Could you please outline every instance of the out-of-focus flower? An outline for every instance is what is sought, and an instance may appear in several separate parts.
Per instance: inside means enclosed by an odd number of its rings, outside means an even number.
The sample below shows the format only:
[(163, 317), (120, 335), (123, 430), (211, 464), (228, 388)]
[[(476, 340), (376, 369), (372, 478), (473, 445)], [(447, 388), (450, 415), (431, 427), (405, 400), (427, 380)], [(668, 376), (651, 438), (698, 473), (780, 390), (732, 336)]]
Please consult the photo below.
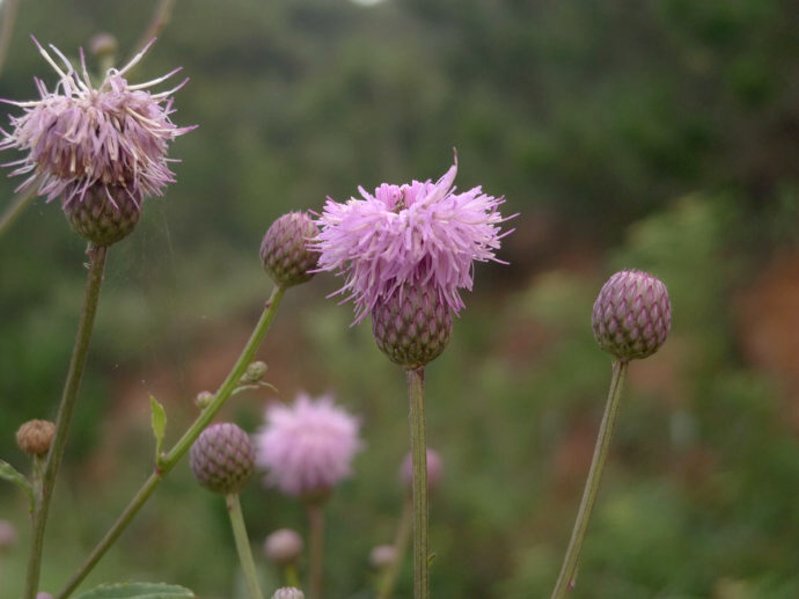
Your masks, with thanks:
[[(443, 464), (439, 453), (435, 449), (427, 448), (426, 453), (427, 477), (427, 485), (429, 490), (434, 490), (439, 486), (443, 472)], [(408, 453), (403, 461), (400, 473), (403, 484), (409, 492), (412, 487), (412, 455)]]
[(172, 77), (180, 68), (145, 83), (131, 84), (124, 77), (142, 59), (152, 42), (121, 69), (109, 69), (100, 85), (95, 87), (89, 76), (82, 49), (80, 53), (80, 71), (53, 45), (48, 46), (60, 64), (34, 39), (41, 54), (60, 77), (52, 92), (41, 79), (34, 79), (41, 99), (23, 102), (2, 100), (25, 110), (21, 116), (11, 117), (11, 131), (2, 131), (0, 149), (16, 149), (27, 153), (24, 157), (5, 165), (15, 167), (10, 175), (27, 175), (18, 190), (37, 184), (39, 194), (50, 200), (60, 196), (65, 209), (77, 202), (83, 202), (91, 190), (102, 189), (109, 203), (118, 209), (120, 202), (129, 202), (139, 209), (143, 196), (162, 195), (164, 187), (175, 180), (167, 153), (169, 143), (194, 127), (178, 127), (171, 120), (173, 95), (187, 80), (167, 91), (152, 93), (148, 90)]
[(280, 566), (284, 566), (292, 563), (299, 559), (302, 553), (304, 545), (302, 537), (294, 530), (285, 528), (275, 531), (266, 537), (263, 548), (265, 556), (271, 561)]
[(266, 409), (266, 424), (255, 437), (257, 465), (267, 471), (266, 483), (289, 495), (312, 498), (323, 495), (343, 479), (352, 474), (352, 458), (363, 447), (359, 435), (359, 423), (357, 419), (335, 404), (331, 396), (323, 396), (316, 399), (301, 393), (292, 405), (272, 404)]
[(300, 589), (293, 587), (282, 587), (274, 592), (271, 599), (304, 599), (305, 595)]
[(200, 484), (213, 492), (224, 494), (238, 493), (246, 484), (254, 472), (255, 462), (254, 448), (247, 433), (233, 423), (219, 423), (210, 426), (202, 432), (191, 448), (189, 458), (191, 470)]
[(41, 457), (47, 454), (52, 443), (55, 433), (55, 423), (45, 420), (36, 419), (24, 422), (16, 432), (16, 439), (18, 447), (25, 453), (31, 456), (36, 456)]
[(385, 183), (376, 188), (373, 195), (359, 187), (361, 196), (342, 204), (328, 199), (319, 220), (321, 231), (312, 246), (320, 251), (319, 269), (346, 275), (345, 282), (339, 292), (355, 303), (355, 321), (359, 322), (379, 305), (410, 288), (426, 287), (450, 310), (457, 314), (464, 306), (460, 289), (471, 290), (473, 285), (473, 262), (478, 261), (495, 261), (501, 238), (510, 231), (501, 232), (501, 224), (506, 220), (497, 209), (505, 200), (484, 194), (479, 186), (458, 194), (453, 186), (457, 170), (456, 162), (437, 182), (428, 181), (397, 185)]
[(648, 273), (634, 270), (616, 272), (602, 287), (593, 307), (592, 318), (592, 326), (595, 338), (603, 350), (622, 360), (641, 359), (649, 356), (656, 352), (665, 341), (670, 331), (671, 323), (671, 306), (666, 286), (661, 280)]
[(16, 527), (9, 521), (4, 519), (0, 519), (0, 553), (1, 553), (9, 549), (15, 545), (18, 537)]
[(397, 551), (394, 545), (385, 544), (376, 546), (370, 551), (369, 562), (374, 569), (381, 570), (387, 569), (392, 566), (395, 562), (397, 558)]

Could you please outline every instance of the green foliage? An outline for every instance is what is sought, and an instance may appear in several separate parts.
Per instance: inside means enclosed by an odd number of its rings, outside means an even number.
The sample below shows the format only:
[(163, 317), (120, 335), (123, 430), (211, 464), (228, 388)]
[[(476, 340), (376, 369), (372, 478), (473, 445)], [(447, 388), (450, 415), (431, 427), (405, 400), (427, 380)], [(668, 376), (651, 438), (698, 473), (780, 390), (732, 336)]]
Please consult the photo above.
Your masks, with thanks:
[(15, 485), (24, 492), (31, 502), (33, 499), (33, 491), (30, 483), (28, 479), (10, 464), (4, 460), (0, 460), (0, 479), (4, 480)]
[(123, 583), (119, 584), (102, 585), (91, 590), (80, 594), (76, 599), (191, 599), (195, 597), (194, 593), (184, 587), (160, 583)]

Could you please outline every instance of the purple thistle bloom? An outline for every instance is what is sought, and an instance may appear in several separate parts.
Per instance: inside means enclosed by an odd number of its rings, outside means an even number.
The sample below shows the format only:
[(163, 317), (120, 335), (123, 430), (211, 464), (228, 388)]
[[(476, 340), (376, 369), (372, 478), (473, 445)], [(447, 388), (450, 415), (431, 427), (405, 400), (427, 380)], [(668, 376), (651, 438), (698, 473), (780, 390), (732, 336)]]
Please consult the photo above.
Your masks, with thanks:
[(80, 51), (80, 74), (54, 45), (48, 46), (63, 64), (58, 64), (34, 38), (34, 42), (42, 55), (60, 77), (53, 91), (49, 91), (42, 79), (34, 79), (41, 99), (27, 102), (2, 101), (24, 109), (22, 116), (10, 117), (11, 132), (0, 129), (0, 150), (16, 149), (27, 153), (26, 157), (3, 165), (15, 168), (10, 175), (28, 175), (16, 191), (38, 184), (38, 193), (49, 201), (61, 195), (65, 208), (75, 201), (82, 201), (88, 190), (96, 186), (102, 187), (112, 205), (118, 206), (110, 189), (123, 188), (137, 208), (143, 196), (162, 195), (165, 185), (176, 181), (167, 157), (168, 143), (195, 127), (176, 127), (169, 117), (173, 112), (171, 96), (185, 84), (188, 80), (167, 91), (152, 93), (148, 89), (165, 81), (178, 72), (179, 68), (148, 82), (131, 85), (124, 77), (142, 58), (153, 42), (148, 45), (121, 69), (109, 69), (102, 83), (95, 89), (88, 74), (84, 54)]
[(273, 404), (268, 407), (266, 413), (266, 424), (255, 437), (257, 465), (267, 471), (266, 483), (277, 488), (286, 495), (311, 497), (323, 494), (352, 473), (351, 463), (354, 456), (363, 446), (359, 437), (359, 420), (335, 404), (332, 397), (326, 395), (314, 400), (306, 394), (300, 393), (293, 405)]
[(359, 322), (380, 303), (384, 302), (405, 285), (418, 286), (432, 286), (442, 302), (457, 314), (464, 306), (459, 289), (473, 289), (473, 261), (501, 261), (494, 256), (500, 245), (500, 239), (511, 231), (502, 232), (499, 225), (506, 220), (497, 209), (505, 200), (486, 195), (479, 186), (458, 194), (453, 186), (457, 170), (457, 158), (451, 168), (436, 182), (426, 181), (400, 185), (383, 183), (371, 194), (359, 187), (362, 198), (352, 198), (344, 204), (328, 199), (319, 220), (321, 231), (312, 246), (320, 252), (319, 269), (346, 275), (345, 283), (339, 291), (355, 304), (355, 323)]

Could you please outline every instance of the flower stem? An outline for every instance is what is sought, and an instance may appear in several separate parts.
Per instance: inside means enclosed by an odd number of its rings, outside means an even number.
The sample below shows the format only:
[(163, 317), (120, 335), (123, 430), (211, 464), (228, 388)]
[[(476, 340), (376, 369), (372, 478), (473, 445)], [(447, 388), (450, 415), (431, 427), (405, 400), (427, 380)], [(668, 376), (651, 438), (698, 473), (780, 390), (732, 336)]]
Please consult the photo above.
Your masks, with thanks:
[(307, 512), (309, 523), (309, 550), (310, 554), (309, 573), (309, 595), (310, 599), (322, 599), (323, 591), (323, 565), (324, 543), (324, 514), (322, 501), (313, 501), (307, 504)]
[(2, 72), (8, 54), (8, 50), (12, 37), (19, 5), (19, 0), (6, 0), (5, 5), (2, 10), (2, 23), (0, 26), (0, 72)]
[(238, 493), (226, 494), (226, 503), (230, 519), (239, 558), (245, 577), (250, 599), (264, 599), (259, 584), (254, 561), (241, 507)]
[(240, 356), (225, 380), (218, 389), (212, 400), (170, 451), (162, 457), (152, 474), (148, 478), (86, 560), (55, 598), (64, 599), (70, 595), (87, 576), (134, 518), (164, 478), (188, 451), (194, 442), (237, 388), (240, 380), (254, 356), (273, 320), (285, 291), (282, 287), (276, 287), (266, 304), (263, 312)]
[(400, 521), (398, 525), (393, 546), (395, 552), (394, 561), (388, 569), (380, 582), (380, 586), (377, 596), (378, 599), (390, 599), (397, 581), (399, 574), (401, 570), (408, 544), (411, 535), (413, 512), (413, 506), (412, 497), (409, 496), (404, 502), (403, 509)]
[(0, 215), (0, 236), (4, 234), (22, 213), (29, 204), (35, 198), (36, 184), (34, 183), (28, 188), (16, 194), (7, 207)]
[(293, 564), (289, 564), (284, 567), (284, 578), (287, 586), (291, 587), (300, 588), (300, 584), (299, 577), (296, 566)]
[(157, 37), (170, 21), (176, 0), (160, 0), (155, 8), (150, 21), (141, 36), (132, 55), (134, 55), (139, 52), (152, 40)]
[(84, 299), (74, 346), (59, 408), (53, 441), (45, 463), (41, 481), (41, 491), (35, 494), (32, 515), (33, 531), (28, 563), (25, 595), (25, 599), (35, 599), (38, 589), (46, 524), (53, 491), (57, 475), (66, 446), (69, 427), (74, 410), (86, 361), (102, 283), (107, 251), (107, 247), (96, 247), (90, 244), (87, 250), (89, 260)]
[(616, 360), (613, 364), (612, 375), (605, 412), (599, 430), (591, 465), (571, 537), (559, 576), (550, 599), (562, 599), (574, 585), (581, 550), (591, 514), (598, 492), (602, 475), (608, 454), (617, 414), (624, 380), (628, 364), (626, 361)]
[(429, 573), (428, 516), (426, 446), (425, 432), (424, 397), (423, 389), (424, 383), (424, 367), (407, 370), (410, 407), (409, 415), (410, 427), (412, 462), (413, 546), (414, 583), (414, 599), (429, 599)]

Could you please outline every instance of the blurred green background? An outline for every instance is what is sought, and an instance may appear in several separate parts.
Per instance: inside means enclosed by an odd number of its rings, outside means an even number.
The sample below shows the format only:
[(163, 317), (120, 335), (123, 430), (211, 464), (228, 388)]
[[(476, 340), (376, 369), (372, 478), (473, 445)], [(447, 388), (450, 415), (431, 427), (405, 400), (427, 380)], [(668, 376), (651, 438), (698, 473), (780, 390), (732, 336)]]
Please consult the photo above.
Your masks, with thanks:
[[(444, 481), (432, 504), (433, 594), (437, 597), (548, 597), (570, 534), (610, 378), (610, 359), (596, 348), (590, 330), (590, 307), (603, 280), (617, 268), (649, 269), (668, 284), (673, 304), (673, 334), (658, 355), (632, 365), (612, 455), (586, 544), (575, 598), (799, 598), (799, 235), (799, 8), (791, 1), (387, 0), (368, 6), (344, 0), (178, 0), (171, 22), (135, 76), (143, 82), (181, 64), (192, 81), (177, 95), (175, 121), (200, 127), (173, 144), (178, 180), (163, 199), (149, 200), (136, 233), (112, 249), (93, 344), (63, 476), (56, 490), (42, 588), (55, 592), (92, 547), (151, 469), (148, 393), (160, 398), (169, 412), (168, 440), (174, 441), (196, 413), (191, 398), (219, 383), (232, 365), (271, 288), (257, 257), (261, 237), (272, 220), (289, 209), (320, 209), (326, 195), (343, 201), (363, 186), (439, 177), (459, 150), (461, 190), (481, 183), (489, 194), (507, 196), (506, 213), (520, 212), (500, 255), (510, 266), (481, 265), (448, 349), (427, 371), (428, 435), (446, 463)], [(299, 390), (332, 393), (362, 419), (366, 449), (356, 460), (356, 476), (337, 490), (328, 506), (327, 578), (329, 598), (371, 597), (369, 549), (392, 539), (404, 496), (395, 474), (407, 448), (407, 411), (403, 375), (376, 350), (367, 324), (351, 328), (352, 310), (324, 297), (341, 282), (324, 274), (290, 293), (259, 356), (270, 364), (268, 378), (288, 400)], [(13, 443), (13, 432), (27, 418), (54, 416), (73, 339), (83, 287), (84, 244), (70, 232), (58, 206), (38, 200), (0, 239), (0, 455), (23, 470), (28, 465)], [(189, 586), (205, 599), (241, 596), (234, 549), (222, 499), (198, 489), (181, 463), (86, 584), (124, 579), (163, 580)], [(23, 1), (0, 87), (0, 98), (33, 98), (33, 76), (56, 80), (29, 40), (30, 33), (74, 56), (97, 32), (112, 32), (126, 55), (150, 20), (154, 1)], [(298, 505), (253, 483), (242, 497), (254, 544), (278, 527), (306, 528)], [(26, 507), (12, 487), (0, 485), (0, 517), (17, 523), (20, 542), (0, 558), (0, 598), (19, 597), (27, 544)], [(237, 395), (222, 415), (256, 431), (268, 394)], [(15, 181), (1, 179), (0, 196), (9, 204)], [(278, 574), (258, 556), (269, 589)], [(411, 596), (408, 563), (397, 596)]]

